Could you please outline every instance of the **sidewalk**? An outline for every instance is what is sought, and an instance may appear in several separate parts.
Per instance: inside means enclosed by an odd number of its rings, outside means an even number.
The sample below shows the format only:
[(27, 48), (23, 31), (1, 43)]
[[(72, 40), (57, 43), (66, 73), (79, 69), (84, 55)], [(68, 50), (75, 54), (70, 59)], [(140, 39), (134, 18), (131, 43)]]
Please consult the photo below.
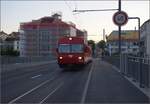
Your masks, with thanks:
[(94, 64), (94, 69), (93, 67), (92, 75), (88, 89), (86, 100), (86, 102), (91, 103), (148, 103), (149, 101), (149, 99), (147, 95), (145, 94), (140, 90), (132, 84), (120, 73), (115, 70), (112, 65), (104, 61), (99, 60), (101, 59), (96, 59), (93, 64)]
[[(143, 88), (139, 87), (139, 83), (137, 82), (135, 82), (134, 83), (133, 78), (129, 78), (126, 76), (123, 77), (125, 78), (136, 87), (146, 95), (149, 97), (150, 100), (150, 88)], [(111, 64), (104, 61), (106, 63), (111, 66), (113, 66), (111, 67), (119, 73), (120, 73), (120, 70), (115, 66)]]
[(0, 65), (1, 69), (0, 67), (0, 73), (11, 72), (9, 71), (20, 70), (26, 68), (28, 68), (38, 66), (45, 65), (56, 61), (57, 60), (53, 60), (49, 61), (39, 62), (25, 63), (19, 63), (4, 65)]

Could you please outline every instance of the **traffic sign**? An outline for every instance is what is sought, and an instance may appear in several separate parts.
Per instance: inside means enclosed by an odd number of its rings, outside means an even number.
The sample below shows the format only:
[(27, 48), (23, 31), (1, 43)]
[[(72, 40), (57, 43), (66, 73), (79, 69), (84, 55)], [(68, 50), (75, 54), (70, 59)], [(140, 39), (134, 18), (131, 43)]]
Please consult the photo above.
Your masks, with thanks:
[(113, 20), (114, 24), (118, 25), (119, 26), (125, 25), (128, 21), (128, 16), (126, 12), (122, 11), (120, 11), (116, 12), (113, 16)]

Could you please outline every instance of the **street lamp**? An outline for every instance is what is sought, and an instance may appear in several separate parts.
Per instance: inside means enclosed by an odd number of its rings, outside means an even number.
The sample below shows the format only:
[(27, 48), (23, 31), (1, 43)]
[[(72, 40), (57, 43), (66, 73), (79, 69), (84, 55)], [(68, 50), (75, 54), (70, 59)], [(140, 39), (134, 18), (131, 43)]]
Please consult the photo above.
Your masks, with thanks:
[(140, 42), (140, 18), (138, 17), (128, 17), (128, 19), (137, 19), (138, 21), (138, 28), (139, 40)]
[[(139, 48), (140, 48), (140, 19), (139, 17), (128, 17), (128, 19), (137, 19), (138, 21), (138, 32), (139, 38), (138, 36), (139, 40)], [(139, 50), (139, 51), (141, 54), (140, 49)]]
[[(140, 57), (141, 57), (140, 43), (140, 18), (138, 17), (128, 17), (128, 19), (137, 19), (138, 21), (138, 27), (139, 41), (139, 49)], [(144, 86), (142, 84), (142, 75), (143, 77), (142, 72), (142, 59), (143, 58), (139, 58), (140, 70), (140, 85), (138, 85), (142, 88), (144, 88)]]

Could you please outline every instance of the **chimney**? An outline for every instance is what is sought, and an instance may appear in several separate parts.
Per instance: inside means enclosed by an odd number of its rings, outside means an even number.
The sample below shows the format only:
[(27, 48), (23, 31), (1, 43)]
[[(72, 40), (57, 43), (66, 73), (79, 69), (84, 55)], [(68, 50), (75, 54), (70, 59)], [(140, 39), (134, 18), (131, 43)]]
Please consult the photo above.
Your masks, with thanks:
[(54, 12), (56, 13), (52, 13), (52, 17), (55, 19), (61, 20), (62, 16), (62, 13), (60, 12)]

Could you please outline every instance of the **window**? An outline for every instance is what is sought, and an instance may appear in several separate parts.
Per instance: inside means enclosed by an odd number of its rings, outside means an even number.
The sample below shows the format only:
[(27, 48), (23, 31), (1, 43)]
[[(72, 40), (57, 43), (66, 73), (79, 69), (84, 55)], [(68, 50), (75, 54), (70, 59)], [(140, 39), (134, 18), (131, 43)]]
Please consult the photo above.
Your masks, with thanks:
[(121, 51), (123, 51), (123, 52), (127, 50), (124, 48), (122, 48)]
[(60, 44), (59, 47), (58, 51), (61, 53), (82, 53), (83, 51), (83, 45), (81, 44)]
[(71, 47), (71, 52), (74, 53), (82, 53), (83, 51), (83, 45), (79, 44), (72, 44)]
[(61, 44), (60, 46), (59, 44), (59, 49), (57, 50), (61, 53), (70, 53), (70, 45), (68, 44)]

